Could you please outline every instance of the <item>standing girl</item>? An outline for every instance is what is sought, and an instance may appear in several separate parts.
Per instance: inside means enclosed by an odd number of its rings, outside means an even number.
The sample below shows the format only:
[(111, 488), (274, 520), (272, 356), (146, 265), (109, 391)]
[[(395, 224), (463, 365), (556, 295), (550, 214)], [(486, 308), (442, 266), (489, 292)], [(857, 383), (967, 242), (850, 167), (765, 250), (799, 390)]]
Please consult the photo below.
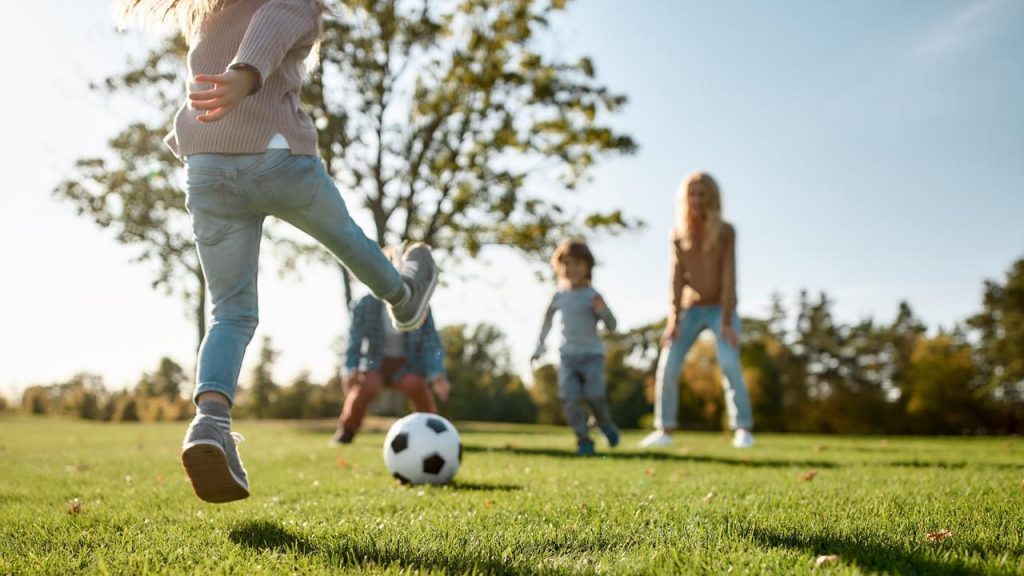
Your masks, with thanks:
[(607, 329), (615, 330), (616, 319), (602, 298), (591, 285), (593, 268), (595, 260), (587, 245), (582, 240), (567, 240), (557, 248), (551, 260), (560, 288), (554, 295), (547, 309), (537, 347), (531, 359), (535, 361), (544, 353), (544, 343), (550, 330), (555, 312), (560, 312), (562, 335), (559, 372), (558, 393), (566, 419), (577, 436), (577, 452), (581, 455), (591, 455), (595, 453), (594, 442), (589, 438), (588, 417), (584, 404), (590, 407), (598, 425), (612, 448), (619, 443), (620, 434), (611, 417), (604, 375), (605, 349), (597, 331), (598, 320), (602, 321)]
[(670, 262), (671, 286), (671, 303), (666, 328), (662, 338), (662, 352), (657, 370), (654, 431), (641, 441), (641, 446), (658, 446), (671, 444), (671, 433), (677, 426), (679, 376), (686, 356), (699, 334), (705, 329), (713, 330), (718, 343), (718, 360), (724, 377), (723, 382), (730, 427), (734, 430), (733, 446), (745, 448), (753, 445), (751, 408), (739, 363), (740, 323), (736, 310), (735, 233), (733, 226), (722, 220), (720, 190), (717, 183), (708, 173), (694, 172), (684, 180), (677, 198), (678, 222), (673, 234)]
[(167, 144), (185, 164), (187, 180), (186, 206), (190, 212), (197, 248), (212, 301), (212, 322), (199, 350), (194, 398), (198, 411), (185, 436), (180, 458), (197, 497), (209, 502), (227, 502), (249, 496), (248, 478), (234, 446), (241, 436), (231, 432), (230, 413), (243, 356), (258, 322), (257, 274), (262, 225), (268, 214), (287, 221), (322, 243), (385, 303), (397, 330), (417, 329), (426, 318), (429, 299), (437, 281), (437, 270), (428, 247), (419, 243), (406, 251), (401, 269), (397, 270), (352, 219), (334, 183), (317, 154), (317, 134), (312, 120), (298, 105), (303, 63), (319, 39), (323, 8), (317, 0), (120, 0), (126, 16), (178, 17), (189, 44), (187, 100), (177, 113)]

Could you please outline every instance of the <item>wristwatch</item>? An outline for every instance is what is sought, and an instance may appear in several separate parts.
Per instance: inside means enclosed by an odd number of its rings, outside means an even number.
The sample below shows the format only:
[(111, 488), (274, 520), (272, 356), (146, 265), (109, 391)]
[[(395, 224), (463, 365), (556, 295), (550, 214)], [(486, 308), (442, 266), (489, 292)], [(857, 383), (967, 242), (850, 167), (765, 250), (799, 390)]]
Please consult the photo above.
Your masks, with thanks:
[(250, 96), (258, 92), (262, 86), (262, 76), (259, 70), (253, 65), (241, 62), (228, 65), (228, 70), (244, 70), (252, 73), (255, 78), (255, 82), (252, 88), (248, 94)]

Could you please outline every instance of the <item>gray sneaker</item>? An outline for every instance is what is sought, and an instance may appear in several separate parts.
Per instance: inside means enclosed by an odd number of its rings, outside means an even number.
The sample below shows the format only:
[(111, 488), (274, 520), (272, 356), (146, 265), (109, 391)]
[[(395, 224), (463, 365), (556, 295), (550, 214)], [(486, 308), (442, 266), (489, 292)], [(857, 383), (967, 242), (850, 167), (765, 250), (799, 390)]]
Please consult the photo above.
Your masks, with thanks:
[(181, 455), (181, 461), (195, 493), (202, 500), (213, 503), (222, 503), (243, 499), (249, 496), (249, 489), (246, 472), (237, 453), (236, 444), (244, 440), (240, 434), (233, 432), (226, 432), (215, 422), (213, 417), (204, 415), (196, 415), (186, 433)]
[(398, 268), (403, 280), (409, 288), (409, 295), (402, 304), (388, 306), (388, 311), (395, 329), (402, 332), (412, 331), (420, 327), (426, 321), (430, 298), (438, 280), (438, 270), (428, 246), (422, 243), (416, 243), (408, 248), (402, 256), (398, 264)]

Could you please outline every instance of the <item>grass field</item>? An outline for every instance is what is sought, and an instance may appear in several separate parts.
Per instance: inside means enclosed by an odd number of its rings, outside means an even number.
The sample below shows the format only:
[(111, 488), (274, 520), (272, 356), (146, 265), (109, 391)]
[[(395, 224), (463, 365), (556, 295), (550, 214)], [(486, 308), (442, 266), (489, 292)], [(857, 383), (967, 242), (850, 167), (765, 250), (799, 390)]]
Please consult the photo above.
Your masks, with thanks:
[[(382, 431), (366, 433), (345, 450), (326, 446), (331, 424), (238, 421), (235, 428), (248, 438), (240, 450), (250, 475), (252, 498), (215, 507), (193, 496), (176, 458), (185, 423), (148, 425), (106, 424), (0, 416), (0, 573), (395, 574), (782, 574), (787, 573), (1024, 574), (1024, 444), (1018, 439), (849, 438), (760, 434), (756, 448), (737, 452), (721, 434), (683, 433), (671, 449), (645, 453), (633, 448), (641, 433), (627, 434), (621, 448), (611, 452), (599, 443), (599, 457), (578, 460), (568, 428), (459, 424), (467, 454), (454, 486), (405, 488), (389, 478), (381, 457)], [(819, 556), (836, 556), (816, 567)]]

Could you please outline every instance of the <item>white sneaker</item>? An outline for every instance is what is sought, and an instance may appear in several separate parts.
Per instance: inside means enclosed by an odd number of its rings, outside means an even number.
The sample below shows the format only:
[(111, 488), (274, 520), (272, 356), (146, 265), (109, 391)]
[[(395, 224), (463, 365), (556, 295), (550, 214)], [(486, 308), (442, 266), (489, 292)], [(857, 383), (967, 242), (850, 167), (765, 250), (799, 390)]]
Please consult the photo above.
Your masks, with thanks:
[(640, 447), (651, 447), (666, 446), (672, 443), (671, 435), (662, 430), (655, 430), (646, 436), (639, 444)]
[(754, 439), (750, 431), (746, 429), (739, 428), (734, 431), (733, 446), (737, 448), (748, 448), (754, 446)]

